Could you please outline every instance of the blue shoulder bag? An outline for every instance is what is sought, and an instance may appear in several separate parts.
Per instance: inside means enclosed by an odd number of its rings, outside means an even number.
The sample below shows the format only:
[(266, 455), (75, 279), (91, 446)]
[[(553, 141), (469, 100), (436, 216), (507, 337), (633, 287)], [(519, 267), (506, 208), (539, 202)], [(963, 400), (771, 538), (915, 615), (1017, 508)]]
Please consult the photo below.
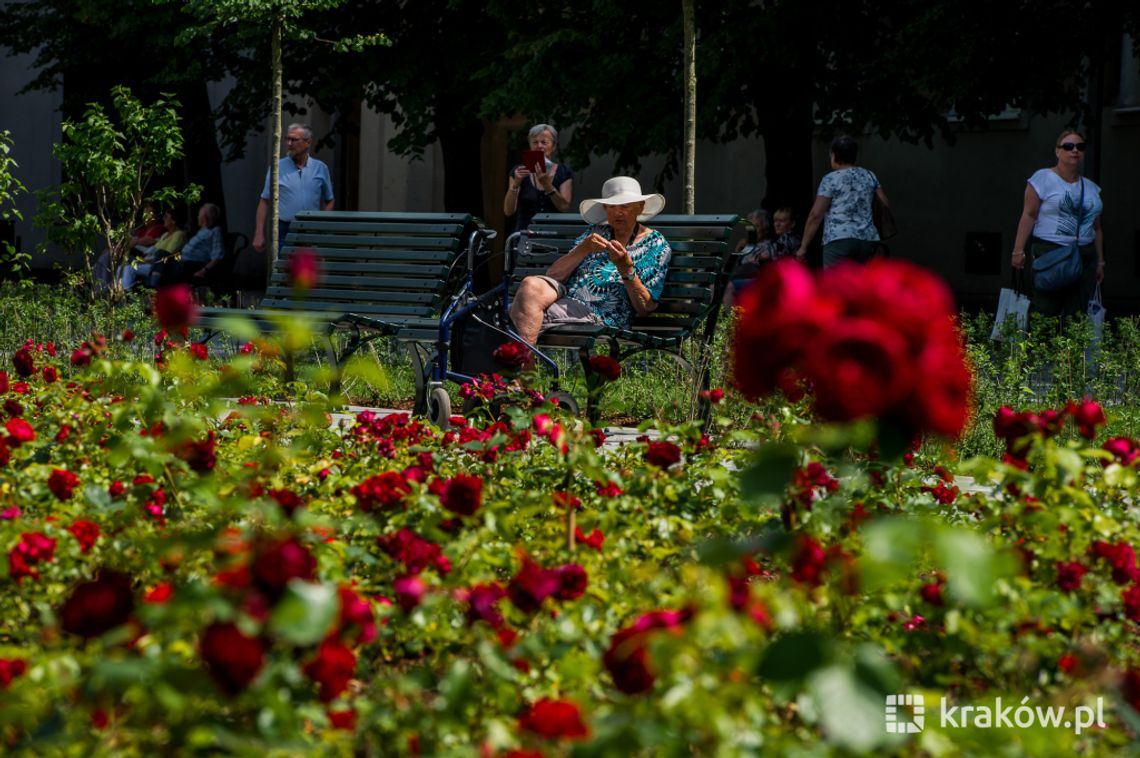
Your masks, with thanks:
[(1034, 288), (1039, 291), (1050, 292), (1061, 290), (1082, 279), (1083, 269), (1079, 247), (1079, 235), (1084, 213), (1083, 199), (1084, 195), (1084, 178), (1080, 177), (1081, 186), (1080, 191), (1079, 208), (1076, 226), (1076, 233), (1073, 241), (1035, 258), (1032, 265)]

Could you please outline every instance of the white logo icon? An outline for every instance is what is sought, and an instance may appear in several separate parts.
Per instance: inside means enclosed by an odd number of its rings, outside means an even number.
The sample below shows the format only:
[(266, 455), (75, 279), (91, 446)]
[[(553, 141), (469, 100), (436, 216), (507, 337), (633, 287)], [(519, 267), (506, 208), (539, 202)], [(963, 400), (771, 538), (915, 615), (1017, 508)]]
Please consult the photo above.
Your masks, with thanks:
[[(924, 727), (924, 699), (922, 695), (900, 694), (896, 695), (887, 695), (885, 701), (885, 720), (887, 732), (903, 734), (921, 732)], [(898, 712), (900, 707), (904, 708), (902, 714)], [(909, 710), (909, 721), (907, 708)]]

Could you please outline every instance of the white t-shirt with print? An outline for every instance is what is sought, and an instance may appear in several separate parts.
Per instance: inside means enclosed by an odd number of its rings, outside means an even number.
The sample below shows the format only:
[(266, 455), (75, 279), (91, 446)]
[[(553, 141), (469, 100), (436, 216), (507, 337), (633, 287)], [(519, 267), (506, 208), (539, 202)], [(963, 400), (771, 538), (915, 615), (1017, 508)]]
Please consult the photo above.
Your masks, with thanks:
[(1040, 199), (1041, 204), (1033, 230), (1033, 236), (1052, 243), (1065, 244), (1072, 242), (1077, 232), (1076, 227), (1082, 180), (1084, 184), (1084, 206), (1079, 237), (1079, 245), (1091, 244), (1095, 238), (1094, 221), (1103, 209), (1099, 186), (1083, 176), (1077, 182), (1069, 183), (1051, 169), (1040, 169), (1027, 180)]

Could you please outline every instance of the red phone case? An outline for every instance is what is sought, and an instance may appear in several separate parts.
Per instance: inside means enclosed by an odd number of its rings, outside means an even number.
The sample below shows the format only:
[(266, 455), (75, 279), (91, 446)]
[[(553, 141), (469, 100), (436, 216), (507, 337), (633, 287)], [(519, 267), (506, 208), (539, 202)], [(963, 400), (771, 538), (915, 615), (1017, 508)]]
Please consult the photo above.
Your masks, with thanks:
[(545, 166), (545, 153), (541, 150), (525, 150), (522, 154), (522, 164), (528, 171), (535, 172), (537, 166), (541, 165)]

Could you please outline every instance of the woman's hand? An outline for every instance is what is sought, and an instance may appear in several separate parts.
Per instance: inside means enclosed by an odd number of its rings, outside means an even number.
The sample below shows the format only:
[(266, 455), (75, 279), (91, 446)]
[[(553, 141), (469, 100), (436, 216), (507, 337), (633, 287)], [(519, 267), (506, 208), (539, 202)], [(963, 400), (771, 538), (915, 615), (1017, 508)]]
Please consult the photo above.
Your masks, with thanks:
[(806, 247), (802, 246), (796, 250), (794, 254), (797, 260), (801, 262), (801, 263), (806, 261), (807, 253)]
[(521, 184), (530, 173), (530, 171), (520, 164), (512, 172), (509, 177), (509, 190), (518, 190)]
[(1011, 266), (1015, 269), (1023, 269), (1025, 265), (1026, 255), (1024, 250), (1016, 250), (1012, 252), (1011, 261)]
[(547, 193), (555, 191), (553, 184), (553, 173), (546, 170), (545, 164), (541, 164), (540, 170), (533, 172), (533, 175), (537, 184), (543, 193)]
[(623, 276), (628, 275), (633, 269), (633, 265), (632, 258), (625, 246), (615, 240), (608, 240), (606, 247), (607, 255), (609, 259)]

